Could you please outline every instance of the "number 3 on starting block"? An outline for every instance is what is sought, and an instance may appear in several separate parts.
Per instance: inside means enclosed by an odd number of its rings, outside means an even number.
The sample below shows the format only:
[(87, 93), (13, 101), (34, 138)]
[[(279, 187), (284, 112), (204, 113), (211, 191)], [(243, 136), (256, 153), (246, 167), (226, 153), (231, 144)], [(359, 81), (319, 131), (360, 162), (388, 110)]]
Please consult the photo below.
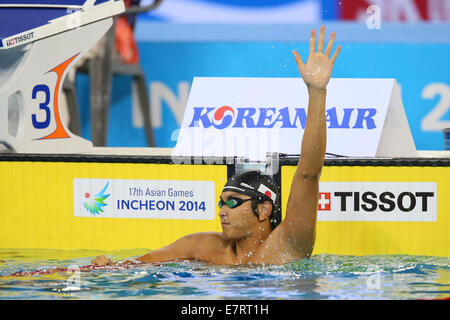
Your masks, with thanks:
[[(0, 4), (0, 18), (10, 30), (5, 30), (0, 33), (0, 142), (16, 152), (35, 153), (70, 153), (89, 152), (92, 148), (92, 143), (71, 133), (61, 120), (60, 105), (63, 81), (68, 71), (106, 32), (112, 25), (112, 17), (124, 11), (123, 1), (66, 0), (56, 1), (51, 5), (46, 2), (36, 1), (32, 4), (17, 4), (17, 1), (5, 1)], [(77, 15), (78, 25), (71, 23), (73, 14)], [(33, 14), (33, 10), (38, 10), (39, 14)], [(55, 12), (61, 15), (55, 18)], [(56, 9), (66, 8), (66, 10), (53, 10)], [(47, 20), (42, 18), (48, 14)]]
[[(33, 87), (32, 92), (32, 99), (37, 101), (37, 95), (39, 92), (43, 93), (43, 102), (38, 102), (40, 113), (45, 112), (44, 120), (40, 121), (38, 119), (38, 113), (32, 113), (32, 124), (35, 129), (48, 129), (51, 123), (54, 118), (54, 127), (56, 124), (56, 129), (53, 130), (51, 134), (42, 137), (37, 139), (47, 139), (70, 138), (70, 136), (67, 132), (62, 123), (59, 111), (59, 94), (62, 81), (61, 81), (65, 71), (78, 54), (50, 71), (53, 72), (57, 75), (56, 83), (54, 87), (53, 102), (53, 109), (49, 104), (52, 96), (49, 87), (45, 84), (39, 84)], [(51, 112), (52, 108), (53, 110), (53, 118)]]
[(45, 111), (45, 120), (41, 122), (37, 120), (37, 116), (36, 114), (32, 114), (32, 121), (34, 128), (39, 129), (44, 129), (48, 127), (50, 123), (50, 114), (51, 116), (50, 109), (48, 105), (50, 101), (50, 91), (48, 86), (43, 84), (39, 84), (34, 87), (32, 93), (32, 99), (37, 99), (37, 93), (42, 91), (45, 95), (45, 102), (39, 104), (39, 109), (41, 109)]

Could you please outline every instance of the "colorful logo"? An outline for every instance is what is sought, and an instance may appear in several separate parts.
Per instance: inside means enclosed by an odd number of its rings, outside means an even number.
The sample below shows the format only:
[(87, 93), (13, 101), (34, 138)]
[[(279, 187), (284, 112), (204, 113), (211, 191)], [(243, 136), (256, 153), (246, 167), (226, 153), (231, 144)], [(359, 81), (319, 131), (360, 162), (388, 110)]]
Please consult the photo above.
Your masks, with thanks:
[[(229, 106), (223, 106), (219, 108), (207, 107), (194, 107), (192, 119), (189, 127), (197, 127), (221, 129), (225, 129), (229, 127), (236, 128), (272, 128), (276, 127), (285, 128), (305, 128), (306, 124), (307, 112), (306, 108), (292, 108), (292, 114), (289, 107), (278, 108), (272, 107), (239, 107), (233, 108)], [(370, 130), (377, 128), (375, 118), (377, 112), (376, 108), (348, 108), (338, 109), (334, 107), (326, 110), (326, 118), (328, 128), (339, 129), (361, 129), (366, 128)]]
[(319, 192), (318, 209), (320, 211), (330, 211), (331, 209), (331, 193), (329, 192)]
[[(234, 111), (231, 107), (227, 106), (222, 106), (215, 111), (214, 116), (214, 126), (218, 129), (224, 128), (229, 126), (235, 116), (235, 112)], [(227, 111), (232, 113), (233, 115), (232, 117), (229, 113), (229, 115), (224, 115)], [(223, 122), (219, 123), (218, 122), (222, 121)]]
[(107, 202), (106, 204), (105, 201), (110, 195), (111, 194), (105, 194), (105, 192), (109, 185), (109, 181), (103, 189), (92, 198), (91, 199), (91, 194), (88, 192), (85, 193), (85, 198), (87, 199), (83, 204), (84, 208), (89, 212), (94, 215), (99, 215), (101, 211), (102, 213), (103, 211), (103, 207), (107, 206)]
[(269, 188), (263, 184), (262, 183), (258, 189), (258, 191), (262, 193), (271, 199), (275, 204), (276, 198), (276, 193)]

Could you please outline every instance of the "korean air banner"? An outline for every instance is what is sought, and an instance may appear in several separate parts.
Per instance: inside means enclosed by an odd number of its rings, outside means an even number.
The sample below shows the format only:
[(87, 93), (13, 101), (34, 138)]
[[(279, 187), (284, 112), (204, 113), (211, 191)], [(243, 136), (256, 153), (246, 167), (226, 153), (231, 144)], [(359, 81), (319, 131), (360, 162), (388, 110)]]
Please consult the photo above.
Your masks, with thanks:
[[(307, 88), (300, 78), (194, 78), (175, 149), (173, 151), (173, 156), (216, 157), (242, 157), (256, 161), (264, 161), (268, 152), (299, 154), (302, 139), (307, 120), (308, 98)], [(394, 79), (330, 79), (327, 90), (326, 120), (327, 124), (327, 152), (352, 157), (399, 156), (416, 156), (416, 151), (403, 107), (398, 87)]]

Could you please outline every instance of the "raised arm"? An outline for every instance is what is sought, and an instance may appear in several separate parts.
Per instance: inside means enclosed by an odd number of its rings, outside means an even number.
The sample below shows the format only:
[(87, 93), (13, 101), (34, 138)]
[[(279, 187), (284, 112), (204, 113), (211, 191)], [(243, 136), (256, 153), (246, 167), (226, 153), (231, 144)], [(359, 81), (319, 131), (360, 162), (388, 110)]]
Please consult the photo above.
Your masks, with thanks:
[(314, 29), (311, 33), (309, 54), (306, 64), (295, 50), (293, 52), (299, 71), (308, 90), (309, 100), (306, 125), (301, 146), (301, 154), (291, 187), (286, 210), (286, 216), (283, 225), (288, 243), (299, 255), (309, 257), (314, 247), (320, 173), (323, 166), (326, 147), (326, 126), (325, 115), (326, 87), (331, 76), (333, 66), (339, 54), (341, 47), (339, 45), (330, 59), (335, 34), (331, 33), (330, 39), (324, 52), (325, 27), (322, 26), (319, 33), (318, 46), (316, 51), (316, 33)]

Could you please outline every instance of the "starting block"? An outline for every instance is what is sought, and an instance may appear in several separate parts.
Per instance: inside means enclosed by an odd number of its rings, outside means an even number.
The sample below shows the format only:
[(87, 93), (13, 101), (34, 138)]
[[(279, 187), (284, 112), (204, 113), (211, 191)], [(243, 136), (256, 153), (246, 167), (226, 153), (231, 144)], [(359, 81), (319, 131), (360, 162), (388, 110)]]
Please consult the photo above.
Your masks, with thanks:
[(90, 152), (93, 147), (91, 142), (72, 133), (63, 123), (59, 109), (63, 82), (68, 70), (106, 33), (113, 23), (113, 17), (125, 11), (123, 0), (29, 0), (11, 1), (0, 1), (0, 143), (15, 152), (26, 153), (69, 153)]

